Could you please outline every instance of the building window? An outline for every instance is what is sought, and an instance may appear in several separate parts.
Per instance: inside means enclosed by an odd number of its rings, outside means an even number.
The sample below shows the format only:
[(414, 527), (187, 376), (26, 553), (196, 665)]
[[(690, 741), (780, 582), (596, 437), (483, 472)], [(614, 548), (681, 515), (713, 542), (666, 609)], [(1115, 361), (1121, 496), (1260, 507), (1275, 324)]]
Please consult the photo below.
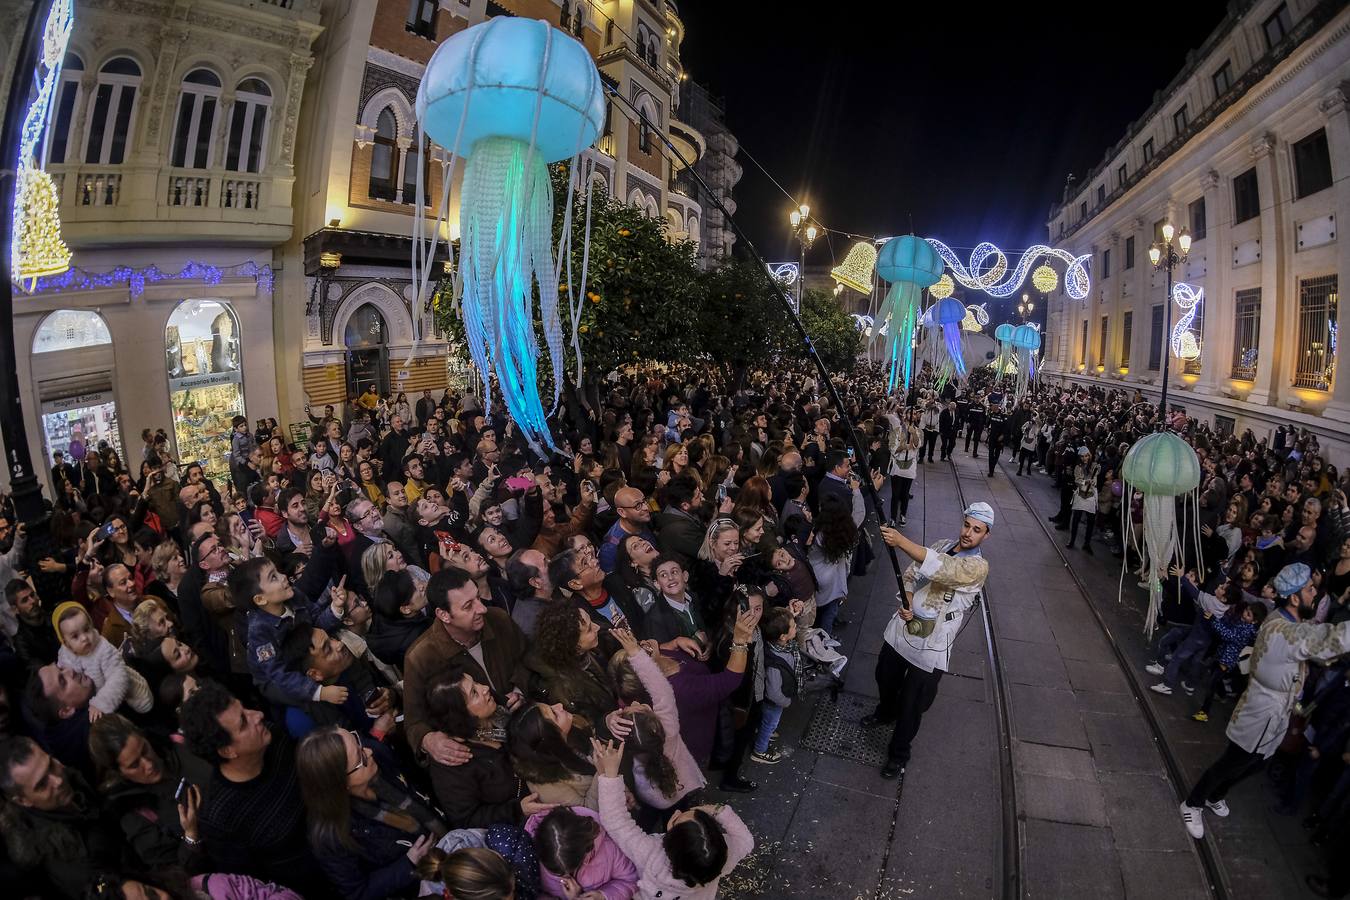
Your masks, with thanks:
[(118, 165), (123, 162), (132, 128), (132, 118), (136, 104), (137, 92), (141, 79), (141, 70), (134, 61), (126, 57), (117, 57), (105, 63), (98, 73), (95, 98), (89, 111), (85, 157), (86, 164)]
[(1080, 348), (1080, 360), (1085, 366), (1087, 362), (1088, 342), (1088, 334), (1089, 324), (1086, 320), (1081, 323)]
[(1183, 135), (1188, 126), (1188, 112), (1187, 105), (1183, 104), (1173, 115), (1173, 122), (1175, 134), (1178, 136)]
[(236, 415), (245, 415), (240, 335), (238, 321), (231, 307), (223, 301), (208, 299), (189, 299), (179, 304), (170, 315), (165, 332), (165, 348), (169, 393), (178, 457), (185, 465), (189, 462), (200, 462), (208, 478), (223, 482), (231, 476), (227, 450), (231, 437), (231, 420)]
[(650, 137), (650, 130), (645, 117), (639, 121), (638, 130), (639, 128), (639, 138), (638, 143), (640, 151), (645, 154), (651, 154)]
[[(1202, 336), (1203, 338), (1204, 302), (1202, 301), (1195, 306), (1195, 316), (1192, 320), (1188, 330), (1194, 336), (1198, 346), (1203, 349)], [(1201, 373), (1201, 357), (1183, 361), (1182, 370), (1184, 374), (1197, 375)]]
[(1294, 386), (1322, 391), (1330, 391), (1334, 380), (1338, 304), (1336, 275), (1329, 275), (1299, 280), (1299, 315), (1296, 366)]
[(1146, 164), (1150, 162), (1154, 155), (1154, 142), (1152, 138), (1148, 138), (1142, 145), (1142, 152), (1143, 162)]
[(1135, 240), (1134, 236), (1126, 237), (1124, 248), (1124, 253), (1123, 268), (1127, 270), (1133, 268), (1135, 264)]
[(53, 312), (44, 318), (33, 339), (32, 354), (38, 354), (112, 344), (110, 332), (103, 318), (96, 311), (61, 309)]
[(1106, 361), (1107, 355), (1109, 316), (1102, 316), (1100, 325), (1099, 342), (1097, 360), (1098, 364), (1104, 365)]
[(1200, 240), (1205, 238), (1207, 225), (1206, 216), (1206, 207), (1204, 197), (1200, 197), (1189, 205), (1189, 228), (1192, 240)]
[(1124, 369), (1128, 369), (1130, 361), (1131, 346), (1132, 340), (1132, 323), (1133, 315), (1132, 311), (1123, 312), (1122, 323), (1122, 343), (1119, 364), (1120, 368)]
[(409, 10), (406, 22), (406, 30), (423, 38), (434, 40), (436, 36), (434, 19), (438, 4), (437, 0), (410, 0)]
[(231, 122), (227, 145), (226, 168), (232, 171), (259, 173), (264, 165), (264, 152), (268, 114), (272, 100), (270, 88), (261, 79), (249, 78), (240, 83), (236, 90), (236, 97), (231, 116)]
[(410, 144), (406, 153), (403, 170), (402, 201), (407, 204), (412, 204), (416, 202), (417, 192), (417, 176), (420, 168), (423, 180), (422, 205), (426, 205), (430, 187), (429, 148), (429, 141), (420, 154), (415, 142)]
[(1104, 249), (1102, 257), (1102, 278), (1110, 277), (1111, 269), (1111, 253), (1110, 249)]
[(605, 39), (606, 46), (612, 45), (614, 42), (615, 22), (611, 19), (606, 22)]
[(392, 110), (387, 108), (379, 114), (373, 140), (368, 194), (370, 198), (391, 201), (396, 199), (397, 160), (398, 156), (396, 122)]
[(1087, 201), (1083, 200), (1080, 204), (1079, 211), (1079, 220), (1081, 222), (1087, 219)]
[(1235, 333), (1231, 377), (1236, 380), (1254, 381), (1258, 356), (1261, 301), (1261, 292), (1260, 288), (1237, 291), (1236, 298)]
[(1282, 41), (1292, 28), (1292, 23), (1287, 4), (1282, 3), (1271, 16), (1267, 18), (1263, 24), (1263, 30), (1268, 50), (1272, 49)]
[(1332, 186), (1332, 174), (1329, 150), (1325, 129), (1320, 129), (1292, 145), (1292, 153), (1296, 184), (1296, 199), (1301, 199)]
[(80, 82), (83, 75), (83, 61), (74, 53), (67, 53), (62, 65), (61, 82), (57, 92), (51, 124), (41, 157), (50, 163), (62, 163), (66, 161), (67, 148), (73, 121), (73, 115), (80, 92)]
[(1097, 203), (1099, 207), (1104, 206), (1106, 201), (1106, 189), (1105, 185), (1098, 185), (1097, 190)]
[(565, 31), (569, 31), (571, 27), (572, 13), (571, 4), (570, 0), (561, 0), (560, 21), (560, 28)]
[(1117, 170), (1118, 182), (1118, 187), (1123, 188), (1128, 180), (1127, 164), (1121, 164)]
[(1161, 304), (1153, 306), (1151, 310), (1150, 343), (1148, 351), (1148, 370), (1153, 371), (1159, 371), (1161, 366), (1164, 323), (1164, 309)]
[(1216, 99), (1223, 96), (1230, 88), (1232, 84), (1232, 74), (1231, 61), (1225, 61), (1215, 72), (1212, 76), (1212, 83), (1214, 88)]
[(181, 90), (170, 165), (179, 168), (202, 169), (209, 168), (212, 163), (213, 136), (221, 88), (220, 78), (208, 69), (194, 69), (185, 76)]
[(1234, 219), (1235, 224), (1255, 218), (1260, 215), (1259, 187), (1256, 169), (1253, 167), (1234, 178), (1233, 183), (1234, 207), (1235, 212)]

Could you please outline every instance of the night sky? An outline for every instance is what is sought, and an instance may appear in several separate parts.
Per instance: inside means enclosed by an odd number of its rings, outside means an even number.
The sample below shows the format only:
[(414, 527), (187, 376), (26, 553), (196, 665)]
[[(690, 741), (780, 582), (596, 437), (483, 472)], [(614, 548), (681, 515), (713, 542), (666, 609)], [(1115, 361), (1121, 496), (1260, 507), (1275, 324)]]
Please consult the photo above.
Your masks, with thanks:
[[(1224, 3), (1212, 1), (1161, 5), (1007, 4), (836, 2), (817, 6), (680, 0), (686, 35), (680, 54), (690, 76), (726, 100), (728, 126), (750, 153), (829, 228), (879, 236), (913, 231), (965, 249), (984, 239), (1017, 250), (1046, 240), (1046, 217), (1071, 171), (1081, 180), (1119, 139), (1223, 18)], [(786, 217), (793, 204), (742, 154), (743, 178), (736, 187), (737, 219), (769, 261), (796, 258)], [(807, 264), (842, 260), (851, 240), (837, 235), (816, 242)]]

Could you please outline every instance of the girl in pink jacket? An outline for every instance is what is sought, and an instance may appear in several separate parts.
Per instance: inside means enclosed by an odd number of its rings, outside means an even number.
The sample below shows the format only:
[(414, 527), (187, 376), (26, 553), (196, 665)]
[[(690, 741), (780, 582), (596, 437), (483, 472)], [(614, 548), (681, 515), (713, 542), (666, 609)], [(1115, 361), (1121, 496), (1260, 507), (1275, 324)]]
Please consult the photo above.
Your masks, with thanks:
[(546, 813), (537, 813), (528, 820), (525, 829), (533, 838), (539, 865), (542, 897), (559, 899), (576, 897), (580, 900), (630, 900), (636, 891), (638, 875), (636, 867), (610, 838), (598, 820), (598, 813), (579, 806), (556, 808)]

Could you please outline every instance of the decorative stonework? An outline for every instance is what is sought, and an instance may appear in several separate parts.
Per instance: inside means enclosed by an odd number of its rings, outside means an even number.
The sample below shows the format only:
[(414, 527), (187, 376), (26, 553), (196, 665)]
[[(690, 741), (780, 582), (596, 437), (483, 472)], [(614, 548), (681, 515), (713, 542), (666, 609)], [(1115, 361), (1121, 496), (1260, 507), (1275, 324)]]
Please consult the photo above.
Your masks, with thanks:
[(1266, 132), (1258, 137), (1252, 144), (1249, 149), (1250, 154), (1252, 161), (1258, 161), (1267, 157), (1273, 152), (1276, 145), (1276, 139), (1273, 134)]

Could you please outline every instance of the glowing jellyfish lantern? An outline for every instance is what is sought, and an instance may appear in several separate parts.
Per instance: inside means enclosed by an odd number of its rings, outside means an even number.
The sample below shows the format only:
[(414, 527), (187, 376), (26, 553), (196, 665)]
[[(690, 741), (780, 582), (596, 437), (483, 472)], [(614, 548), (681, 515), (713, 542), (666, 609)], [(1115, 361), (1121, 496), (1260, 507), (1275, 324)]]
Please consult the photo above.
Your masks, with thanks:
[(859, 241), (851, 248), (843, 262), (831, 270), (831, 276), (838, 284), (864, 294), (870, 294), (872, 290), (873, 271), (878, 258), (878, 253), (872, 241)]
[[(1146, 435), (1133, 445), (1124, 459), (1121, 472), (1124, 483), (1124, 497), (1128, 500), (1136, 490), (1143, 495), (1144, 566), (1150, 594), (1149, 609), (1145, 622), (1145, 633), (1151, 636), (1158, 614), (1162, 593), (1160, 577), (1181, 549), (1176, 522), (1176, 497), (1185, 496), (1192, 508), (1187, 520), (1198, 523), (1198, 487), (1200, 479), (1200, 466), (1196, 453), (1181, 437), (1167, 431)], [(1126, 546), (1135, 545), (1129, 501), (1122, 505), (1122, 533), (1127, 536)]]
[[(469, 351), (489, 391), (485, 408), (491, 408), (490, 372), (496, 375), (506, 406), (534, 451), (543, 455), (541, 444), (553, 447), (537, 385), (539, 349), (534, 335), (532, 294), (537, 284), (540, 312), (554, 377), (554, 401), (559, 397), (563, 375), (563, 331), (559, 313), (559, 280), (564, 274), (554, 260), (552, 188), (546, 164), (572, 159), (563, 259), (570, 259), (571, 191), (580, 183), (577, 157), (595, 141), (604, 123), (605, 105), (599, 73), (584, 45), (545, 22), (503, 15), (462, 31), (443, 41), (427, 65), (415, 102), (421, 129), (452, 153), (441, 203), (444, 217), (456, 156), (466, 156), (460, 203), (461, 246), (457, 285)], [(576, 306), (572, 310), (573, 343), (580, 363)], [(414, 242), (414, 279), (419, 278), (420, 235)], [(568, 291), (574, 297), (584, 296), (585, 268), (583, 264), (580, 291)]]
[(996, 375), (1002, 376), (1008, 367), (1012, 356), (1012, 339), (1015, 328), (1009, 323), (1004, 323), (996, 327), (994, 335), (998, 348), (998, 354), (995, 364)]
[[(965, 377), (966, 372), (962, 323), (966, 314), (966, 308), (959, 300), (949, 297), (937, 301), (931, 309), (932, 324), (942, 330), (942, 346), (946, 351), (945, 358), (940, 360), (936, 368), (938, 375), (936, 386), (939, 390), (952, 376)], [(936, 340), (933, 344), (936, 348)]]
[[(927, 242), (913, 235), (905, 235), (888, 240), (882, 247), (876, 265), (877, 276), (891, 284), (883, 304), (889, 315), (890, 371), (888, 389), (895, 390), (898, 374), (903, 374), (903, 389), (908, 390), (912, 372), (912, 347), (915, 323), (921, 292), (939, 281), (944, 265), (937, 253)], [(958, 301), (951, 301), (961, 309), (964, 318), (964, 309)]]
[(1014, 390), (1019, 401), (1026, 394), (1036, 378), (1036, 359), (1042, 342), (1040, 332), (1034, 325), (1024, 324), (1013, 329), (1011, 340), (1012, 348), (1017, 367), (1016, 380)]

